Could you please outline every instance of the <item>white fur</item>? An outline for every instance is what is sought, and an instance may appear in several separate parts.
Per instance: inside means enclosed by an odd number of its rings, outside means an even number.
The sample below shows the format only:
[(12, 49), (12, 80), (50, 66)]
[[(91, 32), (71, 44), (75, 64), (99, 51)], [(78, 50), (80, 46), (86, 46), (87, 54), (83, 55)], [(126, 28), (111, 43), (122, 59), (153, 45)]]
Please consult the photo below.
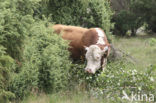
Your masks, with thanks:
[(104, 39), (103, 39), (105, 36), (103, 32), (103, 31), (98, 28), (95, 28), (98, 34), (98, 39), (97, 44), (101, 44), (104, 45), (105, 43)]
[(87, 61), (87, 65), (85, 69), (85, 71), (87, 71), (94, 74), (101, 66), (101, 59), (103, 54), (108, 50), (108, 46), (107, 46), (102, 50), (96, 45), (92, 45), (88, 47), (84, 47), (87, 49), (86, 56), (85, 54)]
[(93, 73), (93, 75), (96, 71), (97, 70), (101, 67), (101, 59), (103, 52), (97, 45), (90, 45), (92, 46), (88, 47), (87, 54), (86, 52), (87, 65), (85, 69), (87, 71), (89, 71), (90, 68), (90, 73)]
[(107, 45), (104, 49), (104, 52), (108, 50), (108, 46)]

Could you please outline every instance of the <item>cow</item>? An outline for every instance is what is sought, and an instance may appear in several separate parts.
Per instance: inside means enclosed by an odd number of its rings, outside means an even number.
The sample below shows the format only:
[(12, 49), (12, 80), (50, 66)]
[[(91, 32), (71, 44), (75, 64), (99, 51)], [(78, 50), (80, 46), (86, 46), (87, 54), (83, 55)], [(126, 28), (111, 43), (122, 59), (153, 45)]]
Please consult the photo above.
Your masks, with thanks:
[(52, 26), (52, 27), (55, 33), (60, 34), (61, 34), (62, 38), (66, 40), (70, 41), (69, 46), (69, 51), (71, 52), (71, 56), (73, 59), (74, 60), (78, 60), (82, 58), (84, 58), (87, 60), (87, 64), (85, 68), (85, 71), (89, 73), (95, 74), (96, 71), (102, 67), (103, 71), (107, 62), (107, 57), (109, 56), (110, 50), (110, 45), (105, 34), (103, 30), (99, 28), (89, 28), (91, 29), (79, 27), (73, 26), (69, 26), (58, 24), (55, 25)]

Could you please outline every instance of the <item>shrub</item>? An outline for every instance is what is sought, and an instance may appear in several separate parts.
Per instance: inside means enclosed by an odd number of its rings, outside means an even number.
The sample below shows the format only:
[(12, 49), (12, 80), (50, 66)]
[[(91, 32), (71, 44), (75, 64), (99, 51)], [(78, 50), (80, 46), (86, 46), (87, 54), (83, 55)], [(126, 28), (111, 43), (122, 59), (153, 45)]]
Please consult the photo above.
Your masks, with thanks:
[(106, 68), (102, 73), (99, 69), (96, 74), (92, 75), (85, 73), (84, 72), (82, 68), (84, 68), (84, 65), (74, 65), (72, 70), (71, 72), (73, 73), (72, 80), (74, 81), (70, 81), (73, 87), (79, 86), (80, 89), (84, 90), (88, 90), (92, 96), (97, 98), (101, 98), (108, 102), (111, 102), (116, 101), (117, 103), (126, 102), (130, 102), (122, 99), (122, 96), (124, 96), (123, 91), (125, 94), (126, 92), (130, 99), (133, 92), (139, 95), (144, 94), (152, 94), (155, 96), (156, 85), (155, 80), (156, 76), (155, 74), (156, 66), (152, 66), (148, 67), (145, 71), (138, 71), (135, 66), (135, 65), (128, 61), (124, 59), (122, 60), (114, 61), (110, 63), (108, 63)]
[(32, 15), (34, 17), (38, 17), (38, 16), (40, 13), (39, 7), (41, 7), (41, 5), (39, 3), (43, 0), (14, 0), (16, 4), (15, 3), (17, 12), (21, 14), (22, 15)]
[[(15, 0), (3, 0), (1, 1), (0, 2), (0, 33), (1, 37), (0, 44), (4, 46), (6, 49), (6, 51), (12, 58), (18, 60), (16, 61), (20, 61), (22, 53), (22, 49), (23, 41), (28, 34), (27, 30), (28, 30), (30, 26), (33, 21), (33, 20), (32, 16), (27, 14), (23, 15), (22, 14), (21, 12), (25, 12), (19, 9), (21, 8), (18, 8), (19, 5), (16, 4), (21, 1)], [(21, 5), (20, 5), (20, 6), (24, 7)], [(26, 7), (26, 4), (25, 5)]]
[(150, 1), (142, 0), (132, 0), (132, 9), (133, 11), (137, 16), (142, 18), (144, 23), (145, 21), (148, 25), (148, 28), (146, 29), (151, 30), (154, 32), (156, 32), (156, 25), (155, 27), (156, 19), (156, 10), (155, 12), (156, 6), (156, 1), (154, 0), (148, 0)]
[(118, 61), (111, 63), (107, 65), (107, 69), (99, 75), (97, 76), (95, 81), (92, 82), (96, 82), (96, 85), (94, 85), (93, 94), (94, 95), (96, 96), (97, 94), (100, 98), (100, 95), (104, 96), (104, 98), (108, 99), (109, 97), (109, 101), (114, 100), (114, 99), (120, 102), (123, 101), (122, 98), (122, 96), (124, 96), (123, 92), (126, 92), (128, 96), (133, 92), (137, 93), (139, 92), (142, 94), (148, 94), (150, 93), (156, 95), (154, 91), (156, 90), (155, 85), (156, 87), (155, 78), (156, 77), (155, 72), (156, 66), (152, 66), (148, 68), (145, 72), (138, 71), (136, 70), (134, 65), (128, 62), (127, 63), (124, 61)]
[(0, 102), (7, 102), (9, 98), (15, 97), (14, 96), (14, 94), (7, 90), (10, 80), (10, 75), (11, 69), (12, 69), (15, 67), (13, 66), (14, 62), (12, 58), (10, 56), (6, 55), (5, 49), (4, 47), (0, 45)]
[(154, 47), (156, 43), (156, 39), (154, 38), (152, 38), (148, 40), (149, 45)]
[(67, 83), (68, 75), (68, 70), (70, 67), (70, 61), (68, 57), (69, 55), (67, 48), (69, 44), (63, 40), (58, 36), (53, 34), (51, 29), (50, 31), (48, 25), (48, 21), (44, 20), (43, 21), (39, 20), (37, 15), (40, 11), (36, 9), (40, 6), (39, 4), (40, 0), (3, 0), (0, 3), (0, 45), (3, 45), (6, 49), (6, 53), (10, 56), (16, 61), (18, 65), (16, 65), (15, 72), (13, 70), (9, 75), (7, 70), (2, 68), (2, 74), (6, 73), (6, 77), (11, 74), (11, 81), (4, 81), (2, 76), (2, 81), (6, 82), (10, 82), (8, 88), (8, 84), (2, 85), (7, 87), (1, 89), (3, 90), (2, 95), (5, 95), (6, 92), (4, 90), (8, 89), (15, 94), (16, 98), (20, 99), (31, 93), (31, 91), (35, 90), (39, 91), (44, 90), (44, 92), (50, 92), (59, 90), (66, 87)]
[(114, 28), (113, 27), (113, 25), (110, 20), (112, 19), (113, 12), (111, 10), (109, 1), (105, 0), (97, 0), (99, 1), (95, 0), (91, 0), (89, 3), (89, 4), (88, 8), (92, 10), (91, 11), (90, 14), (87, 15), (92, 15), (92, 17), (94, 20), (93, 24), (90, 24), (89, 27), (101, 27), (106, 33), (108, 37), (110, 33), (110, 29)]
[(135, 36), (136, 34), (137, 29), (142, 25), (143, 25), (144, 21), (143, 23), (142, 18), (140, 18), (130, 10), (129, 11), (125, 10), (121, 10), (118, 14), (114, 15), (113, 20), (111, 21), (115, 22), (114, 29), (114, 34), (117, 35), (121, 36), (125, 36), (128, 30), (131, 30), (132, 34), (131, 32), (131, 36)]
[[(4, 98), (4, 102), (6, 102), (5, 99), (7, 100), (7, 98), (12, 96), (14, 95), (10, 92), (15, 90), (10, 90), (9, 92), (8, 88), (12, 82), (12, 75), (15, 75), (15, 70), (20, 69), (21, 60), (22, 60), (23, 47), (24, 39), (28, 36), (29, 32), (27, 31), (32, 27), (30, 26), (34, 21), (34, 20), (32, 16), (31, 17), (30, 9), (32, 9), (29, 5), (29, 10), (30, 11), (24, 14), (25, 10), (20, 10), (19, 6), (20, 6), (24, 7), (18, 3), (20, 2), (24, 2), (25, 1), (19, 0), (1, 0), (0, 3), (0, 76), (0, 98)], [(30, 6), (31, 5), (30, 2), (32, 0), (29, 0), (29, 4)], [(25, 3), (24, 6), (26, 7), (28, 3), (27, 4)], [(14, 61), (16, 61), (16, 64), (15, 63)], [(5, 49), (5, 50), (3, 49), (4, 47)], [(17, 64), (19, 64), (19, 65), (15, 65)], [(21, 79), (20, 79), (20, 80), (24, 81)], [(27, 14), (28, 13), (29, 13), (29, 15)], [(19, 70), (18, 72), (20, 72)], [(19, 89), (18, 87), (17, 89)], [(1, 102), (3, 102), (2, 100)]]
[(34, 22), (30, 30), (29, 31), (29, 37), (25, 40), (24, 47), (23, 56), (22, 71), (13, 78), (10, 88), (11, 91), (16, 94), (17, 97), (22, 98), (26, 96), (35, 90), (36, 92), (40, 92), (41, 91), (49, 93), (65, 89), (67, 85), (68, 81), (68, 74), (71, 63), (69, 59), (69, 53), (67, 49), (68, 47), (68, 43), (64, 41), (61, 37), (51, 32), (53, 30), (45, 25), (48, 25), (46, 21), (37, 21), (35, 22)]
[(56, 0), (42, 0), (44, 1), (46, 5), (43, 5), (44, 8), (42, 8), (42, 13), (49, 16), (50, 14), (51, 16), (51, 20), (56, 23), (58, 24), (62, 24), (73, 25), (87, 27), (101, 27), (106, 33), (108, 35), (110, 34), (110, 30), (113, 26), (113, 25), (110, 21), (113, 13), (112, 12), (111, 10), (109, 1), (105, 0), (77, 0), (73, 1), (69, 0), (59, 1), (59, 2)]
[(113, 22), (114, 20), (115, 24), (114, 34), (124, 36), (128, 30), (131, 30), (132, 32), (131, 36), (135, 36), (136, 34), (136, 30), (140, 27), (145, 23), (149, 24), (148, 25), (147, 29), (150, 30), (154, 31), (155, 33), (156, 29), (156, 25), (155, 27), (156, 19), (155, 20), (156, 16), (156, 11), (155, 13), (156, 5), (156, 1), (154, 0), (147, 1), (145, 0), (131, 0), (127, 8), (129, 9), (126, 10), (122, 10), (118, 13), (115, 14), (112, 20)]

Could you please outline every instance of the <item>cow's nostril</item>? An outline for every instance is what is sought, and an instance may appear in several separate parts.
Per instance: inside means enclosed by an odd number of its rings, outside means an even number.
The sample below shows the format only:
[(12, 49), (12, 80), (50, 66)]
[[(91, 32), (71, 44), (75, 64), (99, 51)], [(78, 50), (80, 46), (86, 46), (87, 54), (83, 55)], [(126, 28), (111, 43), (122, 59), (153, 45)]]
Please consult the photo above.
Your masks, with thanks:
[(87, 71), (88, 73), (92, 73), (92, 70), (88, 68)]

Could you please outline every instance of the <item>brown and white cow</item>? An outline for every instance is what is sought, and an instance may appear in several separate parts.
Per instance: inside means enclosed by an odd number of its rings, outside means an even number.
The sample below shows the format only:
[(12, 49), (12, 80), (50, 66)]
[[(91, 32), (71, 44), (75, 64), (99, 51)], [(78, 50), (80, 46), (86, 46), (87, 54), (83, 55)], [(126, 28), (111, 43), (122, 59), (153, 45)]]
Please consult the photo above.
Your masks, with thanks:
[(91, 28), (89, 29), (80, 27), (70, 26), (63, 25), (59, 24), (57, 24), (52, 27), (53, 28), (55, 33), (60, 34), (61, 34), (63, 39), (71, 41), (70, 42), (70, 46), (69, 50), (71, 53), (71, 57), (75, 60), (79, 59), (83, 57), (85, 57), (87, 61), (87, 65), (85, 69), (85, 71), (89, 72), (94, 74), (98, 69), (102, 67), (103, 70), (107, 62), (107, 58), (109, 54), (110, 50), (110, 45), (105, 34), (103, 30), (99, 28)]

